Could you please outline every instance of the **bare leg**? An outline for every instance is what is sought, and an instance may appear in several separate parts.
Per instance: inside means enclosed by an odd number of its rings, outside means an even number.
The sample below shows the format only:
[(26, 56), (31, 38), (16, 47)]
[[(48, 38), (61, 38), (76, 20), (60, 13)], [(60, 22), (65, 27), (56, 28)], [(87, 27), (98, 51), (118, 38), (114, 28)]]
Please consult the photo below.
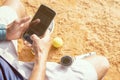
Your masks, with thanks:
[(102, 80), (105, 75), (107, 72), (109, 68), (109, 62), (108, 61), (105, 57), (101, 56), (91, 56), (83, 59), (86, 60), (92, 64), (95, 68), (98, 76), (98, 80)]
[(8, 6), (14, 9), (16, 12), (19, 18), (25, 17), (26, 16), (26, 12), (25, 9), (20, 0), (5, 0), (4, 4), (2, 5)]

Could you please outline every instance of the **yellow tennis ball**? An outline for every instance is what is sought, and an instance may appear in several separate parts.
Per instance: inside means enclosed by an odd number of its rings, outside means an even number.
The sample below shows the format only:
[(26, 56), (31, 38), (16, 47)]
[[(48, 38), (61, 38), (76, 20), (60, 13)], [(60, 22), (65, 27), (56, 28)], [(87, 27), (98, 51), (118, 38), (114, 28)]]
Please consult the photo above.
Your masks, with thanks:
[(53, 41), (52, 45), (56, 48), (58, 48), (62, 46), (63, 44), (63, 40), (59, 37), (55, 37), (53, 40)]

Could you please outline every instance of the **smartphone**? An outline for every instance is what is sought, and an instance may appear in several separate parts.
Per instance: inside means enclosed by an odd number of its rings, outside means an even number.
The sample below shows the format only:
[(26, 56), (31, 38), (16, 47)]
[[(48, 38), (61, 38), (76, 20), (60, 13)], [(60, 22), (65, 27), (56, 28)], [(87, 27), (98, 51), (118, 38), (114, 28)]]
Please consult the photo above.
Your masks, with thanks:
[(40, 19), (40, 23), (38, 23), (38, 24), (34, 26), (30, 26), (25, 32), (23, 35), (23, 38), (27, 41), (32, 44), (33, 42), (30, 38), (30, 37), (32, 34), (36, 34), (38, 36), (43, 36), (46, 31), (48, 28), (50, 24), (53, 20), (56, 14), (55, 11), (54, 11), (48, 7), (42, 4), (39, 8), (32, 20), (33, 21), (37, 19)]

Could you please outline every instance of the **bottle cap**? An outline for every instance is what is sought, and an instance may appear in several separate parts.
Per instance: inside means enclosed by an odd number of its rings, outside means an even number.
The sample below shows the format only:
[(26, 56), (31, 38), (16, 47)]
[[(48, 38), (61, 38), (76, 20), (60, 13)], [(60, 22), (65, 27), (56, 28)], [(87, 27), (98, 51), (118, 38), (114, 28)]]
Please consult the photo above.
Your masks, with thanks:
[(73, 61), (72, 57), (68, 56), (63, 56), (61, 59), (61, 63), (60, 61), (61, 65), (66, 66), (70, 66), (71, 65)]

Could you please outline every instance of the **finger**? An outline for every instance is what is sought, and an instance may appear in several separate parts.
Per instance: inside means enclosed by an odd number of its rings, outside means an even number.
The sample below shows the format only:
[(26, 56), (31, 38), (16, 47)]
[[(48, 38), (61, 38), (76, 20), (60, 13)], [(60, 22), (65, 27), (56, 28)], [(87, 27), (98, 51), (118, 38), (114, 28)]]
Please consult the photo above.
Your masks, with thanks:
[(18, 23), (21, 24), (28, 22), (30, 19), (30, 17), (25, 17), (16, 22), (20, 22)]
[(39, 22), (40, 24), (40, 19), (37, 19), (33, 21), (30, 23), (30, 26), (34, 26), (38, 24)]
[(26, 46), (31, 48), (33, 46), (31, 44), (26, 41), (24, 41), (24, 45), (26, 45)]
[(32, 34), (30, 38), (34, 41), (32, 42), (36, 42), (35, 43), (39, 42), (40, 39), (37, 35), (33, 34), (33, 36)]
[(23, 33), (28, 29), (30, 24), (30, 19), (29, 21), (22, 25), (21, 24), (22, 30)]
[(25, 27), (23, 28), (23, 32), (27, 30), (25, 29), (29, 29), (27, 28), (32, 26), (30, 25), (35, 25), (39, 23), (40, 21), (40, 19), (38, 19), (34, 20), (34, 21), (30, 23), (30, 19), (25, 25), (24, 23)]

